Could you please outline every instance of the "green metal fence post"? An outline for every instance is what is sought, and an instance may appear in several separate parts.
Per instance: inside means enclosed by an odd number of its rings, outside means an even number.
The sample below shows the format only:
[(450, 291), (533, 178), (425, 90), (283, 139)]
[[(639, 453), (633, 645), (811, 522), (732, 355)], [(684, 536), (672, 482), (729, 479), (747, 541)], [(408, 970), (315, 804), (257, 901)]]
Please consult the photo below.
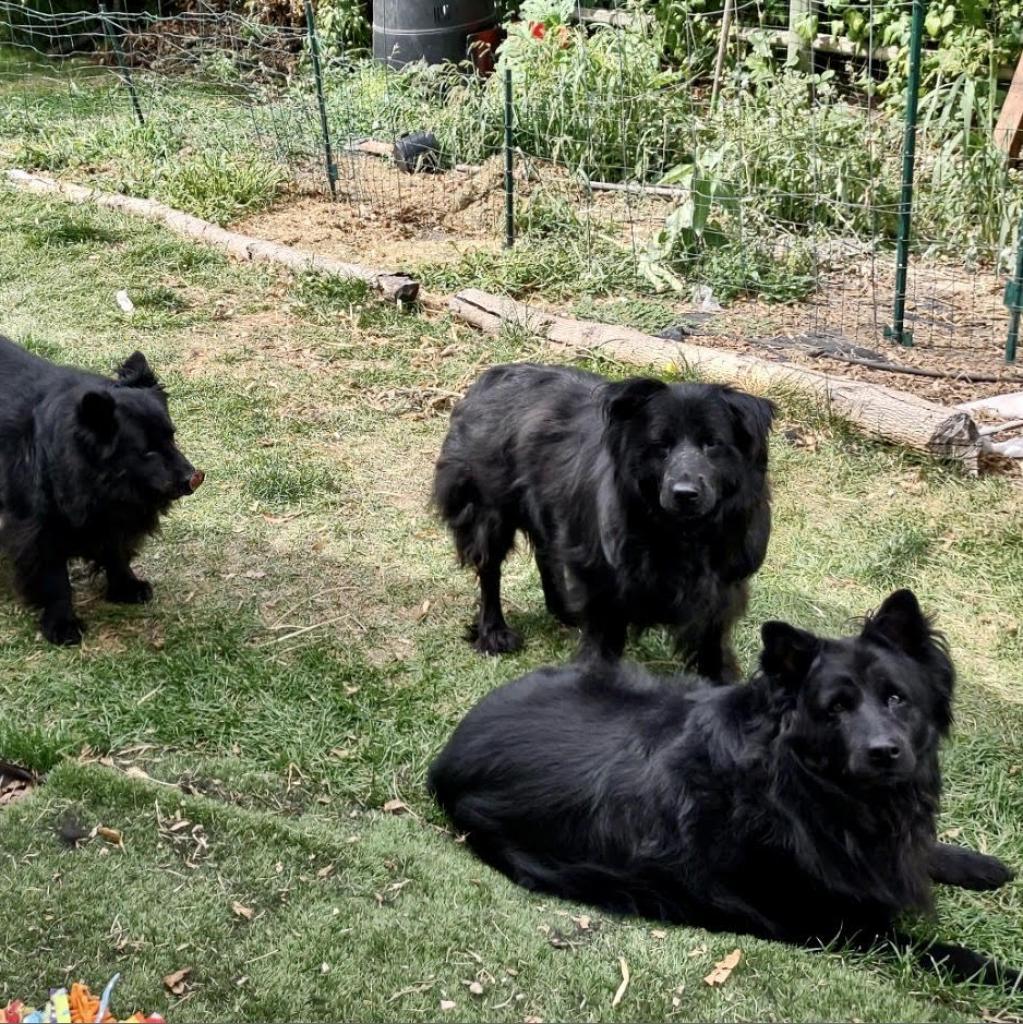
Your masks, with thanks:
[(108, 21), (108, 15), (105, 3), (99, 3), (98, 8), (99, 16), (105, 36), (115, 55), (119, 71), (119, 76), (124, 83), (129, 93), (134, 112), (139, 125), (145, 125), (143, 114), (131, 74), (127, 66), (117, 33), (112, 29)]
[(913, 0), (910, 43), (909, 72), (906, 91), (901, 196), (900, 195), (893, 324), (885, 330), (885, 336), (904, 346), (913, 345), (912, 332), (905, 330), (905, 315), (907, 280), (911, 234), (911, 219), (913, 195), (915, 152), (919, 90), (921, 73), (924, 0)]
[(318, 38), (315, 28), (315, 23), (310, 0), (303, 0), (315, 82), (327, 177), (332, 198), (336, 198), (338, 173), (337, 165), (334, 159), (324, 95)]
[(511, 67), (506, 67), (504, 78), (504, 181), (505, 203), (505, 248), (513, 248), (515, 236), (514, 211), (514, 196), (513, 109), (512, 72)]
[(1014, 276), (1007, 282), (1004, 294), (1004, 303), (1010, 311), (1010, 319), (1005, 351), (1005, 363), (1014, 363), (1016, 359), (1017, 344), (1019, 337), (1020, 317), (1023, 310), (1023, 217), (1018, 229), (1016, 262)]

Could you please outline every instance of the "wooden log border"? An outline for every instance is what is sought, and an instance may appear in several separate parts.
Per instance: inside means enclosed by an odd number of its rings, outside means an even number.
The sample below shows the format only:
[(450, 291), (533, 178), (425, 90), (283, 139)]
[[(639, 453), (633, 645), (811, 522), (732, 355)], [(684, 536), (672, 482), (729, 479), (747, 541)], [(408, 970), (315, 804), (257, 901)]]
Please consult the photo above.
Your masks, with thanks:
[(6, 172), (6, 179), (17, 188), (41, 194), (57, 194), (77, 204), (93, 203), (164, 225), (176, 233), (222, 249), (239, 260), (272, 262), (286, 266), (295, 271), (314, 271), (343, 278), (363, 280), (390, 300), (411, 302), (417, 298), (420, 284), (407, 274), (345, 262), (309, 251), (230, 231), (202, 219), (176, 210), (156, 201), (97, 190), (14, 169)]
[(685, 367), (694, 369), (706, 379), (735, 384), (753, 390), (787, 390), (819, 400), (828, 410), (869, 436), (891, 442), (958, 464), (971, 475), (979, 473), (981, 457), (987, 446), (970, 414), (961, 410), (948, 408), (885, 386), (828, 375), (819, 371), (790, 364), (774, 363), (736, 352), (657, 338), (630, 328), (572, 319), (475, 289), (463, 290), (449, 300), (449, 309), (455, 317), (489, 333), (498, 333), (507, 325), (516, 325), (556, 346), (572, 352), (609, 355), (618, 361), (670, 371)]

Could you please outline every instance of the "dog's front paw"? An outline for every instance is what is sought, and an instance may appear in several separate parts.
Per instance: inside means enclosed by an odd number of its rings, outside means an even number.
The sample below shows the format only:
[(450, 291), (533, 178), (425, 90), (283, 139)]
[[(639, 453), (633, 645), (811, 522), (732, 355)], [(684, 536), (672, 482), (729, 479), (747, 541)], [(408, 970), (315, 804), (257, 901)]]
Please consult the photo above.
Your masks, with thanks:
[(959, 846), (938, 842), (933, 848), (931, 854), (931, 877), (938, 883), (976, 891), (987, 891), (997, 889), (1011, 881), (1015, 876), (1015, 872), (997, 857)]
[(112, 603), (129, 604), (141, 604), (151, 601), (153, 597), (153, 588), (148, 581), (133, 578), (110, 582), (107, 589), (107, 600)]
[(522, 646), (522, 638), (518, 633), (505, 626), (500, 628), (490, 629), (485, 631), (473, 630), (470, 638), (476, 651), (485, 655), (497, 655), (518, 651)]
[(968, 871), (965, 875), (962, 886), (977, 891), (984, 891), (995, 890), (1007, 884), (1015, 878), (1015, 871), (999, 859), (990, 855), (974, 852)]
[(45, 639), (53, 644), (61, 646), (74, 646), (80, 644), (84, 633), (84, 625), (77, 617), (66, 612), (52, 613), (44, 612), (40, 622), (41, 631)]

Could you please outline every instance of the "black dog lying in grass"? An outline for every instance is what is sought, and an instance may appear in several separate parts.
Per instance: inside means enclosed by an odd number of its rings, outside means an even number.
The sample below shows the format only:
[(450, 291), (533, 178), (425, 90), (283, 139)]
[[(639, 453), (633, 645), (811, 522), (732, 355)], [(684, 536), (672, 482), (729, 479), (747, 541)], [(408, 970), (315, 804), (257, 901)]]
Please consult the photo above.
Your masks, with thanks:
[[(762, 671), (746, 685), (711, 686), (695, 678), (657, 679), (627, 664), (579, 664), (537, 671), (489, 694), (466, 717), (431, 768), (428, 785), (480, 858), (525, 887), (617, 911), (802, 944), (900, 939), (895, 920), (904, 912), (928, 910), (934, 881), (972, 889), (995, 889), (1014, 877), (996, 858), (938, 842), (935, 827), (941, 790), (937, 748), (950, 727), (954, 672), (942, 640), (931, 629), (911, 591), (891, 594), (858, 636), (830, 641), (776, 621), (763, 626)], [(1017, 975), (962, 947), (933, 943), (924, 955), (958, 976), (1012, 981)]]
[(173, 500), (195, 491), (204, 479), (176, 447), (165, 394), (142, 353), (135, 353), (119, 368), (116, 382), (77, 369), (54, 365), (0, 337), (0, 549), (13, 563), (16, 585), (27, 602), (42, 609), (41, 630), (48, 641), (65, 645), (79, 643), (84, 628), (73, 612), (67, 561), (78, 556), (106, 571), (109, 601), (138, 604), (152, 598), (151, 584), (136, 577), (130, 565), (146, 535), (156, 532), (160, 515), (168, 511)]
[(767, 438), (774, 413), (772, 403), (723, 386), (666, 383), (648, 378), (615, 382), (572, 368), (516, 364), (488, 369), (457, 406), (435, 470), (434, 503), (452, 531), (461, 562), (477, 569), (482, 594), (474, 646), (488, 654), (516, 650), (522, 641), (505, 623), (500, 597), (501, 566), (520, 529), (532, 543), (548, 609), (564, 623), (582, 625), (584, 650), (614, 659), (622, 654), (628, 626), (669, 625), (701, 674), (710, 679), (734, 678), (738, 671), (730, 644), (730, 628), (746, 607), (746, 581), (762, 565), (771, 529), (767, 479)]

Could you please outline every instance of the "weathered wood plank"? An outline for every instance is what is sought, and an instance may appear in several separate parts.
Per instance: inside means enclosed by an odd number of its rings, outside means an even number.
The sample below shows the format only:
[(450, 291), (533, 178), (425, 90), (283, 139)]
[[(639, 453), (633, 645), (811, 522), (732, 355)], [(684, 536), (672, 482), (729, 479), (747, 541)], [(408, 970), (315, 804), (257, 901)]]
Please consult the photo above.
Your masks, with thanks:
[(1017, 157), (1023, 144), (1023, 55), (1021, 55), (992, 136), (996, 146), (1011, 158)]

